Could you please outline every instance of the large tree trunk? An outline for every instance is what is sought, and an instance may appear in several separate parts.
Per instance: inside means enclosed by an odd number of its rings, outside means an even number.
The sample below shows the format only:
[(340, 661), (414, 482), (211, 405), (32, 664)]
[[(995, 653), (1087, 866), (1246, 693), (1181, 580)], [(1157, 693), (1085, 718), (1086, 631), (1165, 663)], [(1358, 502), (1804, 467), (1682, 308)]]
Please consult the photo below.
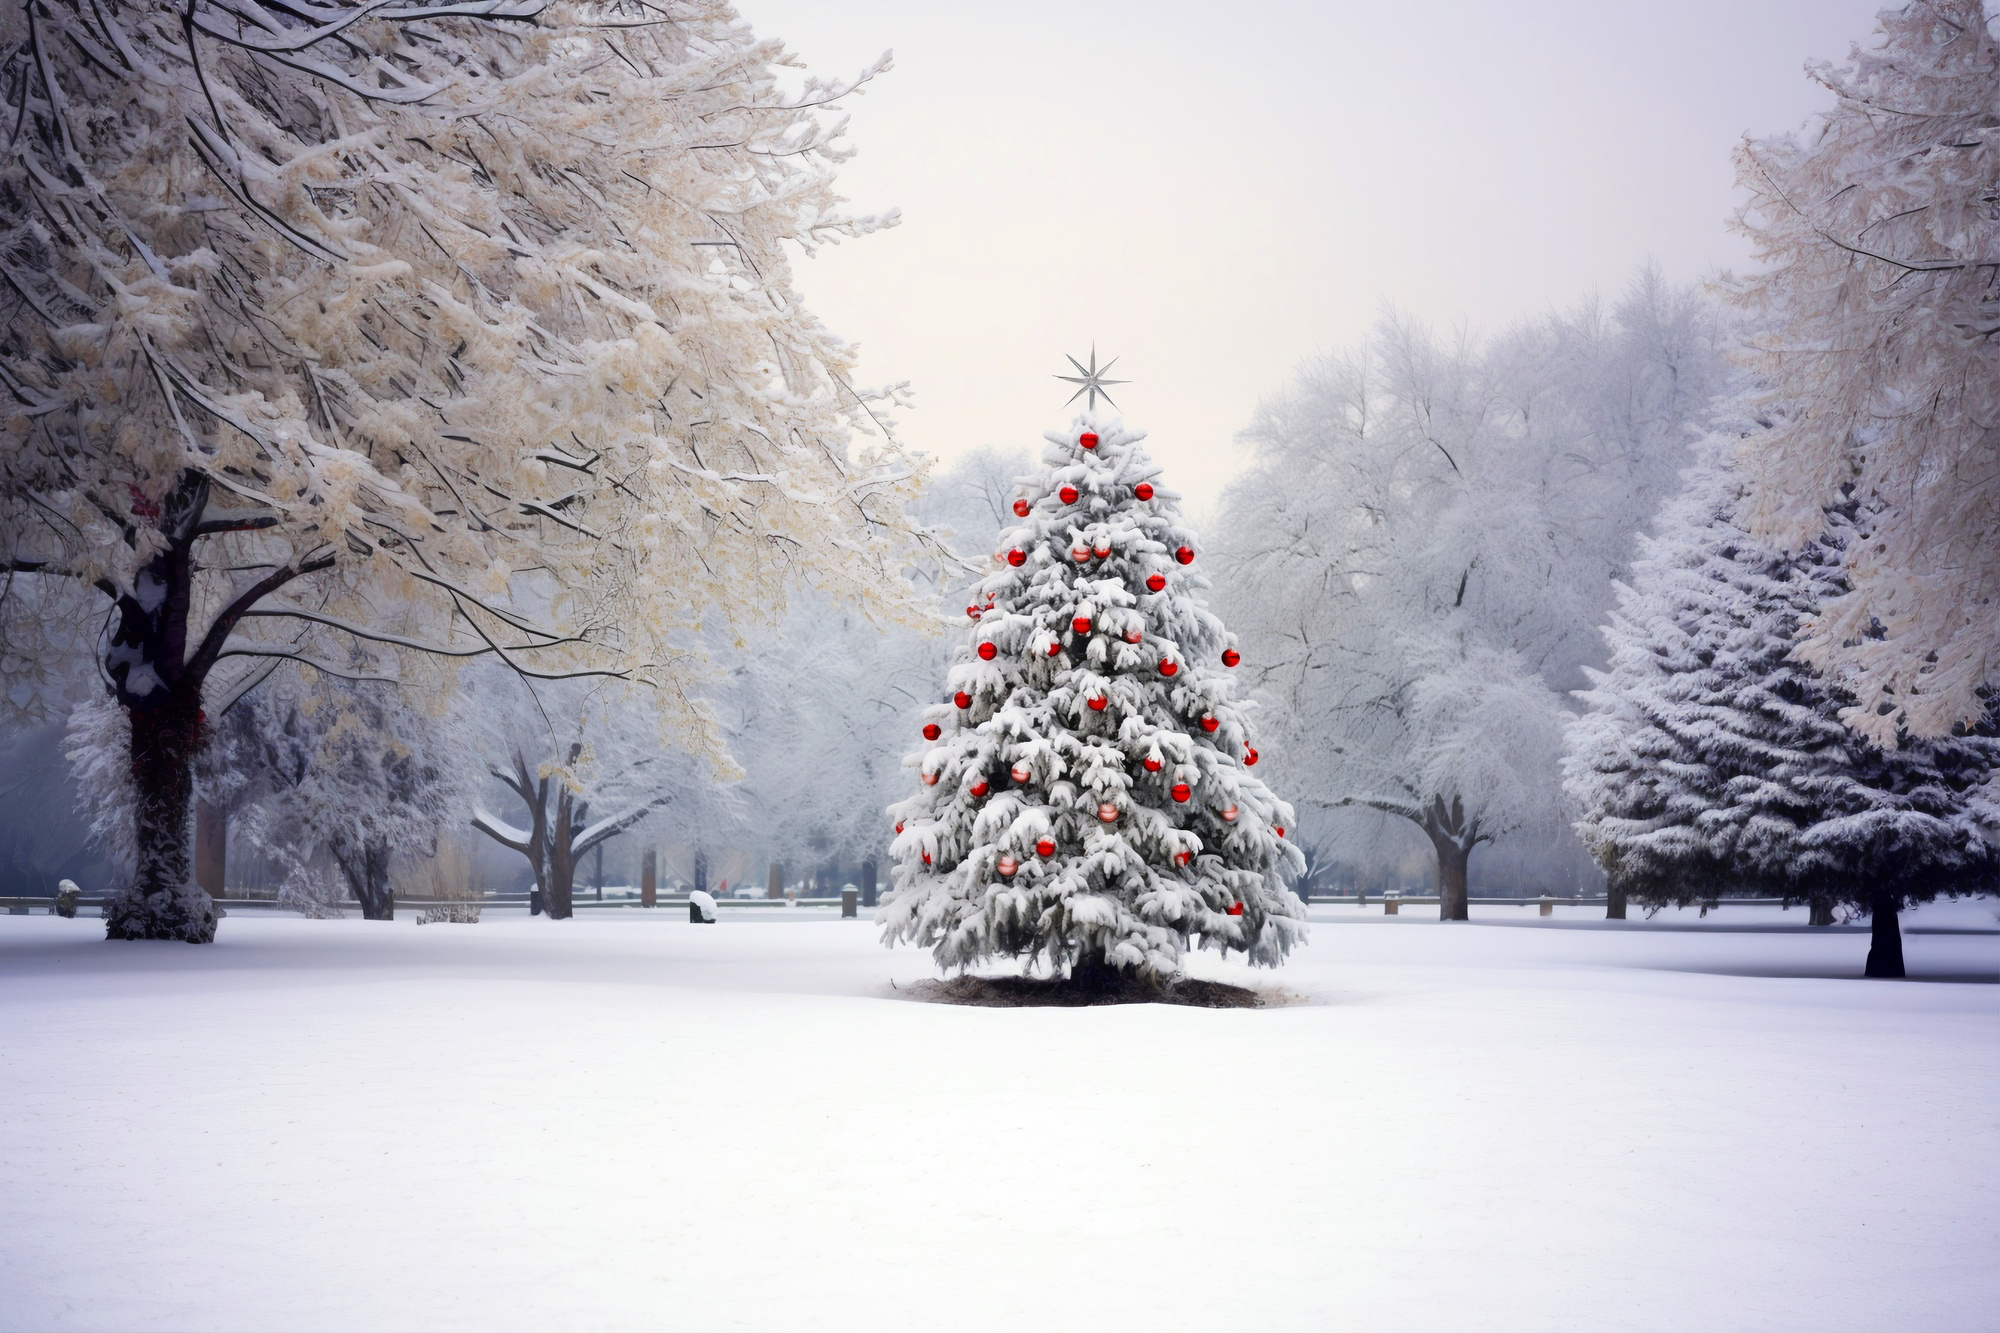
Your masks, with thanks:
[(107, 937), (116, 940), (173, 940), (198, 943), (212, 942), (217, 924), (212, 899), (191, 879), (190, 852), (193, 785), (192, 765), (206, 737), (197, 688), (154, 693), (165, 696), (156, 704), (128, 709), (131, 728), (131, 770), (135, 801), (135, 844), (137, 860), (134, 884), (111, 898), (103, 908)]
[(1433, 839), (1438, 861), (1440, 908), (1440, 921), (1469, 921), (1468, 885), (1469, 849), (1461, 847), (1451, 838), (1439, 837)]
[(573, 889), (576, 869), (575, 834), (582, 809), (566, 785), (557, 791), (555, 817), (551, 826), (548, 843), (548, 875), (543, 886), (542, 907), (551, 919), (568, 919), (573, 916)]
[(1899, 895), (1878, 889), (1871, 896), (1871, 941), (1863, 976), (1870, 978), (1904, 978), (1906, 973), (1899, 922)]
[(389, 875), (391, 850), (387, 842), (369, 842), (358, 848), (341, 846), (331, 849), (349, 889), (360, 906), (364, 920), (394, 920), (394, 897)]
[(1816, 893), (1809, 896), (1809, 927), (1830, 927), (1835, 923), (1834, 906), (1831, 896), (1823, 893)]
[(198, 800), (196, 806), (194, 857), (195, 863), (194, 876), (197, 883), (212, 899), (224, 897), (227, 852), (228, 809), (222, 805), (206, 800)]
[(1617, 875), (1607, 876), (1607, 908), (1606, 919), (1615, 920), (1627, 920), (1628, 897), (1625, 885)]

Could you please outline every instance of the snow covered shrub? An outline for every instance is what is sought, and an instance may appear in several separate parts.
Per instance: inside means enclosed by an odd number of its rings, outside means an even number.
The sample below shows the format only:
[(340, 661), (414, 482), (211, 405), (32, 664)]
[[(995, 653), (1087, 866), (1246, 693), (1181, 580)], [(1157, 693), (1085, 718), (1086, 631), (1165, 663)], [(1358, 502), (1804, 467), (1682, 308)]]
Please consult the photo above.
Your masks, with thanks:
[(1208, 581), (1192, 569), (1198, 544), (1135, 431), (1089, 413), (1064, 433), (1050, 432), (1040, 471), (1022, 480), (1013, 510), (1019, 520), (999, 533), (995, 570), (978, 585), (967, 614), (976, 627), (948, 673), (949, 698), (924, 710), (925, 746), (904, 760), (922, 783), (918, 794), (893, 806), (896, 898), (881, 912), (884, 941), (927, 944), (942, 967), (966, 968), (997, 954), (1045, 961), (1086, 984), (1107, 984), (1114, 975), (1157, 983), (1176, 978), (1189, 945), (1246, 952), (1254, 963), (1276, 965), (1304, 934), (1302, 906), (1284, 883), (1305, 865), (1284, 832), (1294, 813), (1256, 777), (1248, 705), (1234, 700), (1235, 641), (1199, 596)]

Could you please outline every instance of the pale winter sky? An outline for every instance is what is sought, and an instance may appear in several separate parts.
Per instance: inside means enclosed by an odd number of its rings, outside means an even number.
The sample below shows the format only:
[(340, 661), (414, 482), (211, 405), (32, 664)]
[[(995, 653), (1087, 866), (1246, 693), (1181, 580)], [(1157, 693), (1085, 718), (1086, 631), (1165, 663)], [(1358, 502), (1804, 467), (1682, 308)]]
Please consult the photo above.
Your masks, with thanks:
[(1869, 39), (1880, 0), (1668, 0), (1664, 3), (1303, 3), (1293, 0), (947, 3), (931, 0), (740, 0), (758, 32), (784, 38), (816, 74), (850, 73), (891, 47), (896, 67), (850, 103), (855, 157), (842, 176), (856, 210), (902, 209), (902, 225), (800, 263), (805, 297), (836, 331), (862, 345), (864, 382), (910, 379), (918, 396), (901, 424), (910, 443), (948, 459), (983, 444), (1038, 446), (1041, 431), (1068, 423), (1063, 354), (1117, 356), (1118, 402), (1200, 515), (1242, 461), (1234, 435), (1302, 357), (1357, 341), (1389, 302), (1437, 324), (1488, 332), (1596, 291), (1613, 298), (1648, 258), (1680, 280), (1743, 264), (1747, 250), (1725, 225), (1734, 203), (1730, 152), (1742, 135), (1792, 129), (1831, 99), (1802, 72), (1808, 57), (1845, 58), (1850, 44)]

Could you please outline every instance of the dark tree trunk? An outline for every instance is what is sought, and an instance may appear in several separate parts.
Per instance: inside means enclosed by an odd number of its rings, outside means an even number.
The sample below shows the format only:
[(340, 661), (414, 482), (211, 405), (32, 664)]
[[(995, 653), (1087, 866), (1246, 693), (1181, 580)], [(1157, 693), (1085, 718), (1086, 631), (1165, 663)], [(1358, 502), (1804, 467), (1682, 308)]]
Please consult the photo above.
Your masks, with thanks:
[(869, 908), (877, 907), (878, 900), (878, 864), (872, 857), (862, 864), (862, 876), (860, 905)]
[(131, 728), (131, 771), (135, 801), (136, 874), (132, 887), (109, 900), (104, 909), (107, 937), (116, 940), (153, 939), (205, 943), (213, 941), (216, 922), (212, 900), (191, 878), (190, 854), (193, 784), (192, 765), (206, 737), (197, 689), (161, 692), (160, 702), (128, 710)]
[(575, 832), (582, 810), (567, 786), (561, 786), (557, 792), (555, 817), (550, 827), (547, 852), (548, 872), (543, 885), (542, 907), (551, 919), (568, 919), (573, 916), (573, 889), (576, 869)]
[(387, 842), (372, 842), (357, 848), (338, 846), (331, 850), (351, 893), (359, 905), (364, 920), (394, 920), (394, 898), (389, 876), (391, 850)]
[(208, 800), (199, 800), (196, 805), (194, 857), (195, 861), (195, 881), (213, 898), (224, 897), (227, 855), (228, 809)]
[(1899, 922), (1900, 897), (1892, 892), (1877, 889), (1871, 896), (1871, 941), (1863, 976), (1870, 978), (1904, 978), (1906, 973)]
[(1606, 919), (1615, 920), (1627, 920), (1628, 898), (1626, 887), (1618, 876), (1613, 875), (1607, 878), (1607, 908)]
[(1833, 900), (1828, 894), (1814, 894), (1809, 897), (1809, 927), (1828, 927), (1833, 925), (1835, 921)]
[(1434, 838), (1439, 874), (1440, 921), (1469, 921), (1468, 885), (1469, 849), (1461, 847), (1450, 838)]

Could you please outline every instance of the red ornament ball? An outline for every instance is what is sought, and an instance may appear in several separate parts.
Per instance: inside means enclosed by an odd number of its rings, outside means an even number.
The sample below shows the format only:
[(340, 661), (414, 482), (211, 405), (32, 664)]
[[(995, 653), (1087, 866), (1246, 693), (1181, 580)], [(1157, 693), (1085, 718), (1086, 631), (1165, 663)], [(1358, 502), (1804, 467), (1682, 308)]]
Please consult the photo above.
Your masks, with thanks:
[(922, 783), (927, 786), (932, 786), (937, 784), (939, 780), (939, 774), (932, 772), (926, 772), (921, 775)]
[(1191, 787), (1185, 783), (1177, 783), (1172, 786), (1170, 794), (1175, 802), (1184, 803), (1191, 799)]
[(1071, 554), (1074, 561), (1080, 564), (1085, 562), (1090, 558), (1091, 550), (1087, 545), (1080, 544), (1072, 548)]
[(1204, 732), (1213, 733), (1219, 728), (1219, 719), (1211, 715), (1204, 715), (1200, 720), (1200, 726)]
[(1148, 772), (1158, 772), (1163, 766), (1163, 762), (1160, 756), (1156, 754), (1148, 754), (1142, 761), (1143, 768)]
[(1135, 488), (1135, 497), (1141, 502), (1150, 501), (1154, 496), (1154, 487), (1149, 482), (1141, 482)]
[(1072, 619), (1072, 629), (1075, 634), (1080, 635), (1090, 634), (1092, 627), (1092, 620), (1087, 616), (1079, 616)]
[(959, 709), (969, 709), (972, 699), (969, 693), (964, 691), (957, 691), (952, 700)]
[(1017, 498), (1013, 503), (1013, 512), (1019, 517), (1027, 517), (1030, 511), (1029, 502), (1024, 498)]
[(996, 862), (996, 869), (1001, 876), (1010, 878), (1017, 872), (1019, 863), (1015, 857), (1003, 854)]
[(1160, 675), (1167, 677), (1171, 677), (1177, 674), (1178, 666), (1172, 659), (1163, 658), (1159, 665)]
[(1174, 858), (1176, 865), (1185, 866), (1191, 863), (1193, 853), (1185, 850), (1176, 853)]
[(975, 605), (969, 605), (966, 609), (966, 613), (969, 618), (975, 621), (980, 620), (982, 612), (981, 608)]
[(1059, 642), (1052, 641), (1048, 646), (1046, 655), (1050, 657), (1057, 656), (1061, 651), (1061, 646)]
[(1100, 560), (1108, 558), (1111, 554), (1112, 550), (1111, 546), (1107, 543), (1093, 547), (1093, 554)]
[(1238, 817), (1239, 812), (1237, 807), (1233, 804), (1227, 806), (1220, 812), (1220, 816), (1224, 821), (1233, 823)]
[(1038, 840), (1035, 846), (1036, 853), (1045, 858), (1052, 856), (1056, 849), (1056, 845), (1052, 839), (1045, 837)]
[(904, 825), (903, 821), (897, 821), (894, 826), (895, 833), (900, 835), (904, 830)]
[(1093, 711), (1103, 711), (1108, 704), (1108, 698), (1101, 694), (1089, 696), (1087, 701), (1089, 708)]
[(983, 798), (989, 790), (989, 785), (983, 778), (974, 782), (969, 789), (971, 795), (975, 798)]
[(1227, 910), (1227, 914), (1233, 917), (1241, 917), (1244, 913), (1244, 905), (1239, 901), (1231, 904)]
[(1023, 549), (1015, 548), (1008, 552), (1006, 558), (1008, 564), (1013, 567), (1021, 567), (1026, 563), (1027, 555)]
[(942, 731), (937, 723), (926, 723), (922, 730), (923, 737), (928, 741), (934, 741), (938, 739)]
[(921, 854), (922, 863), (926, 866), (932, 865), (932, 858), (930, 853), (925, 849)]
[(1124, 635), (1124, 641), (1130, 644), (1137, 644), (1143, 641), (1143, 630), (1135, 627), (1127, 631)]
[(1032, 776), (1032, 769), (1025, 761), (1013, 765), (1010, 770), (1010, 776), (1015, 783), (1022, 784), (1029, 782)]
[(1120, 813), (1119, 808), (1114, 802), (1103, 802), (1098, 806), (1097, 815), (1101, 822), (1107, 823), (1116, 823)]
[(1277, 836), (1281, 838), (1285, 837), (1285, 830), (1284, 826), (1274, 826), (1274, 830)]
[(1152, 592), (1157, 593), (1163, 590), (1166, 584), (1166, 579), (1162, 574), (1155, 572), (1146, 579), (1146, 587)]
[(1192, 548), (1187, 546), (1180, 546), (1175, 553), (1175, 559), (1182, 565), (1192, 564), (1195, 554)]
[(1059, 488), (1058, 495), (1060, 500), (1066, 505), (1076, 503), (1079, 497), (1079, 492), (1075, 487), (1067, 484)]
[(992, 661), (997, 655), (997, 646), (990, 641), (980, 643), (977, 649), (977, 655), (981, 660)]
[(1258, 761), (1259, 756), (1257, 750), (1253, 747), (1245, 746), (1245, 753), (1244, 762), (1246, 766), (1254, 766)]
[(1221, 660), (1225, 667), (1233, 668), (1239, 665), (1241, 659), (1239, 653), (1233, 648), (1228, 648), (1222, 653)]
[(1083, 432), (1078, 440), (1081, 447), (1087, 450), (1093, 450), (1099, 445), (1099, 437), (1093, 432)]

